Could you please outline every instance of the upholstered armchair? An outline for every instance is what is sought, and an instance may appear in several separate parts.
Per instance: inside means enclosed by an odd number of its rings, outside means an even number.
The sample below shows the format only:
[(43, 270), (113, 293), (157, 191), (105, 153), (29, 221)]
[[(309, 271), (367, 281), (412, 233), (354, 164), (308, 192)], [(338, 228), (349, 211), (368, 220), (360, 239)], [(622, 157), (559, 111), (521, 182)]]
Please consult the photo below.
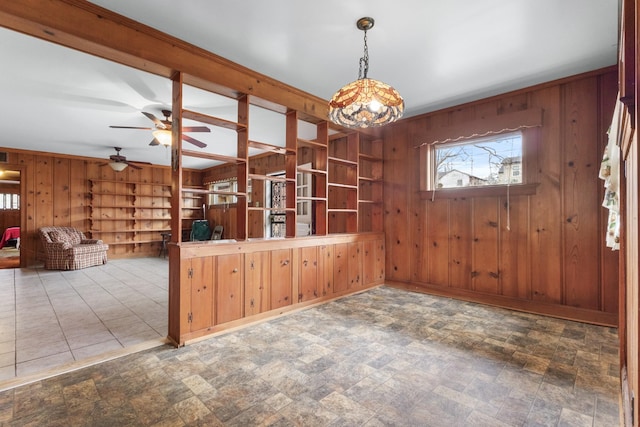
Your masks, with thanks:
[(101, 265), (107, 263), (107, 253), (109, 246), (101, 240), (93, 239), (86, 239), (84, 233), (73, 227), (55, 227), (43, 227), (39, 229), (39, 234), (45, 250), (45, 269), (62, 270), (75, 270), (97, 265)]

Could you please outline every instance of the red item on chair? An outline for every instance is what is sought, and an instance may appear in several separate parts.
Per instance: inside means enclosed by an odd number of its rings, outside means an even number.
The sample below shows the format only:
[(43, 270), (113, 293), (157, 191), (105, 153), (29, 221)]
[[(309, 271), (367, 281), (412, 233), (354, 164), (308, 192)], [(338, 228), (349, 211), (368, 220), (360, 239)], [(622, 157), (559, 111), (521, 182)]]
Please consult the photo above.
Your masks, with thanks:
[(12, 239), (16, 239), (20, 238), (20, 227), (8, 227), (4, 232), (0, 241), (0, 249), (4, 247), (4, 246), (8, 241)]

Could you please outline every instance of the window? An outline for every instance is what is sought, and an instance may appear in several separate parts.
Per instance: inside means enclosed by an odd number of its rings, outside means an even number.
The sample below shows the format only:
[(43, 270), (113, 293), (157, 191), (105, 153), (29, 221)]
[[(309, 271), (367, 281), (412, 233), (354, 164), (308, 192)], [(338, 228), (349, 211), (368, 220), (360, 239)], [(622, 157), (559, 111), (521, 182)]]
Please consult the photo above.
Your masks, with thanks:
[(523, 138), (521, 132), (512, 132), (494, 136), (467, 140), (461, 143), (452, 143), (438, 144), (431, 146), (430, 153), (432, 164), (430, 180), (433, 184), (430, 189), (469, 187), (522, 184), (522, 168)]
[[(218, 181), (209, 184), (209, 190), (215, 192), (209, 195), (209, 201), (208, 199), (209, 206), (216, 205), (227, 205), (237, 203), (238, 182), (236, 178), (227, 179)], [(247, 182), (247, 201), (251, 203), (251, 181), (250, 178)], [(223, 194), (228, 193), (230, 194)]]
[(210, 195), (209, 205), (227, 205), (232, 204), (237, 202), (237, 198), (233, 193), (237, 192), (237, 179), (233, 179), (225, 180), (215, 182), (210, 184), (210, 191), (217, 192)]
[(20, 210), (20, 198), (19, 194), (0, 193), (0, 210)]

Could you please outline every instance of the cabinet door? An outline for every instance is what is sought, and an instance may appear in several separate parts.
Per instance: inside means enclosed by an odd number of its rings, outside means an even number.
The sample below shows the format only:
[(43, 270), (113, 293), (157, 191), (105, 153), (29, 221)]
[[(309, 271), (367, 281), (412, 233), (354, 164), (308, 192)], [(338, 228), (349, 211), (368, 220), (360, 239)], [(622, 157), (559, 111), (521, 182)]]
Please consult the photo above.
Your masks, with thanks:
[(348, 264), (349, 278), (349, 289), (353, 289), (362, 286), (362, 251), (363, 242), (353, 242), (348, 244), (348, 250), (349, 260)]
[(269, 310), (269, 261), (269, 252), (263, 252), (249, 253), (245, 254), (245, 258), (244, 262), (245, 266), (244, 285), (245, 292), (244, 297), (244, 310), (245, 316), (248, 316), (264, 312)]
[(231, 254), (229, 255), (221, 255), (217, 257), (216, 281), (217, 285), (216, 300), (216, 324), (223, 323), (241, 318), (243, 305), (242, 290), (242, 254)]
[(334, 256), (333, 245), (327, 245), (318, 247), (318, 282), (319, 296), (325, 296), (331, 294), (333, 291), (333, 273), (334, 265), (333, 258)]
[(188, 301), (188, 307), (183, 305), (181, 324), (188, 325), (188, 332), (186, 328), (181, 329), (181, 333), (191, 332), (211, 327), (213, 325), (214, 313), (213, 300), (214, 284), (214, 257), (202, 257), (198, 258), (186, 259), (182, 261), (183, 266), (181, 270), (181, 283), (188, 285), (180, 288), (184, 289), (185, 301)]
[(306, 247), (300, 249), (299, 280), (299, 292), (298, 300), (299, 302), (311, 300), (317, 298), (318, 294), (317, 285), (318, 274), (317, 261), (317, 247)]
[(292, 304), (292, 274), (291, 249), (271, 250), (270, 275), (271, 294), (270, 301), (270, 305), (271, 309), (276, 309), (282, 307), (287, 306)]
[(334, 292), (338, 292), (347, 291), (349, 282), (348, 269), (349, 258), (348, 251), (348, 245), (344, 243), (334, 245)]
[(376, 240), (375, 255), (375, 260), (374, 258), (375, 266), (375, 273), (376, 275), (375, 280), (382, 281), (385, 279), (385, 251), (384, 240)]
[(363, 286), (369, 285), (373, 283), (377, 280), (375, 259), (376, 255), (376, 250), (377, 242), (372, 240), (363, 242)]

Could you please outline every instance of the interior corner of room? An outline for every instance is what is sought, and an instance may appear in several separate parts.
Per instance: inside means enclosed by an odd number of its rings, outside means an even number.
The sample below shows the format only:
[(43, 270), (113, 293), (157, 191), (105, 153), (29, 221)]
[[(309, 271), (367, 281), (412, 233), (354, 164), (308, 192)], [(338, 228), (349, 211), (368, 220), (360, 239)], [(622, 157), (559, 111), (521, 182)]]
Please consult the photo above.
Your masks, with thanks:
[[(407, 116), (381, 127), (348, 128), (331, 121), (326, 99), (226, 59), (91, 2), (54, 0), (36, 12), (23, 5), (0, 5), (0, 38), (7, 39), (4, 49), (18, 49), (2, 90), (12, 97), (15, 127), (7, 124), (7, 140), (26, 141), (0, 147), (0, 277), (10, 278), (18, 296), (29, 289), (55, 304), (62, 286), (85, 300), (109, 340), (104, 352), (115, 358), (124, 347), (144, 345), (145, 340), (187, 347), (250, 326), (366, 292), (374, 298), (392, 298), (416, 309), (435, 310), (439, 304), (420, 307), (398, 295), (422, 294), (508, 310), (519, 320), (530, 315), (580, 324), (579, 331), (552, 324), (583, 341), (609, 332), (619, 336), (615, 348), (600, 349), (600, 361), (561, 360), (578, 379), (585, 366), (615, 372), (623, 420), (638, 412), (638, 335), (638, 178), (636, 96), (638, 38), (630, 29), (637, 22), (635, 2), (621, 0), (620, 54), (581, 71), (495, 91), (489, 85), (475, 98), (450, 97), (447, 104), (407, 105)], [(49, 271), (39, 229), (66, 226), (108, 245), (107, 263), (73, 271)], [(113, 303), (113, 296), (143, 295), (137, 326), (120, 324), (102, 313), (101, 300), (86, 293), (88, 289)], [(97, 343), (81, 342), (79, 331), (59, 330), (69, 347), (51, 369), (96, 357)], [(520, 348), (509, 360), (534, 375), (552, 371), (549, 360), (536, 359), (543, 343)], [(0, 367), (0, 379), (18, 380), (17, 334), (14, 329), (12, 368)], [(42, 118), (43, 136), (28, 135), (20, 111)], [(386, 44), (375, 38), (388, 24), (380, 20), (364, 42), (376, 46)], [(26, 376), (38, 372), (35, 356), (21, 367)], [(537, 333), (527, 330), (527, 336), (509, 335), (517, 346)], [(442, 337), (434, 322), (416, 328)], [(49, 73), (40, 73), (49, 57), (69, 58), (50, 64)], [(118, 24), (121, 38), (107, 37), (112, 24)], [(451, 329), (482, 328), (462, 320)], [(613, 191), (610, 174), (623, 169)], [(489, 345), (496, 337), (486, 336), (478, 346)], [(480, 158), (489, 152), (486, 171)], [(393, 85), (409, 91), (402, 80)], [(620, 157), (606, 158), (612, 148)], [(608, 205), (614, 192), (617, 206)]]

